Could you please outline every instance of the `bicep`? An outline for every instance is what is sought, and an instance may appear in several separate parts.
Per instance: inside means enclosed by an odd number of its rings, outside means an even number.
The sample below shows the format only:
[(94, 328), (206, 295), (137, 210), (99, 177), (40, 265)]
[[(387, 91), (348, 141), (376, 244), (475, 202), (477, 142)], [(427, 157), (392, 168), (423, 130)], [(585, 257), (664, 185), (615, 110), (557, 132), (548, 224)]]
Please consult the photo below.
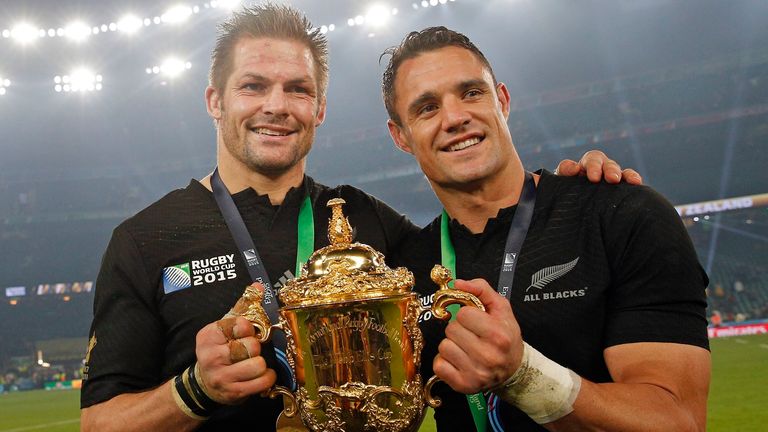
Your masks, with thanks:
[(706, 417), (706, 404), (710, 380), (710, 352), (698, 346), (672, 343), (642, 342), (616, 345), (603, 350), (606, 364), (614, 382), (628, 384), (646, 384), (658, 387), (670, 397), (670, 403), (674, 403), (692, 415), (698, 424), (703, 425)]

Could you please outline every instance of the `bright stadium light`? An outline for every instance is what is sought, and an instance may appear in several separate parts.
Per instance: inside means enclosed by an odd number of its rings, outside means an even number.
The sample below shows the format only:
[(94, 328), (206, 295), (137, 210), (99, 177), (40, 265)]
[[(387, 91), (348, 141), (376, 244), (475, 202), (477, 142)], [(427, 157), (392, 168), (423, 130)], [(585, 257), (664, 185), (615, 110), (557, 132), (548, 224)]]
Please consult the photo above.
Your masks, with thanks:
[(365, 17), (365, 23), (373, 27), (381, 27), (387, 24), (391, 16), (390, 8), (380, 4), (373, 4), (367, 11)]
[(13, 27), (13, 28), (10, 32), (11, 37), (19, 44), (24, 45), (31, 43), (39, 38), (39, 34), (37, 26), (32, 25), (28, 23), (19, 23)]
[(94, 73), (86, 68), (81, 68), (75, 70), (68, 75), (58, 76), (54, 77), (54, 90), (57, 92), (89, 92), (101, 90), (103, 87), (102, 83), (104, 78), (100, 75)]
[(65, 36), (70, 39), (76, 42), (82, 42), (91, 35), (93, 30), (90, 26), (79, 21), (75, 21), (67, 25), (64, 30)]
[(168, 23), (177, 23), (182, 22), (188, 19), (193, 12), (191, 8), (185, 5), (178, 5), (171, 8), (162, 15), (161, 18), (162, 21)]
[(191, 63), (182, 61), (176, 58), (168, 58), (161, 64), (159, 68), (159, 72), (161, 72), (165, 75), (170, 78), (174, 78), (178, 76), (186, 70), (191, 69)]

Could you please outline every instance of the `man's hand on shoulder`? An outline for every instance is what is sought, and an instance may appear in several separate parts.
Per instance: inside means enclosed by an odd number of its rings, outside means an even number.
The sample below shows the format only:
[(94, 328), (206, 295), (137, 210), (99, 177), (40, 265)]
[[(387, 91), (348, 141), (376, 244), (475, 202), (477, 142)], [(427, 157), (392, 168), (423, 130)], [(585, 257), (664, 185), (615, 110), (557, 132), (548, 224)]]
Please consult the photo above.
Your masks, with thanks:
[(578, 162), (568, 159), (561, 161), (554, 172), (558, 175), (567, 176), (586, 175), (592, 183), (597, 183), (604, 179), (608, 183), (614, 184), (624, 181), (630, 184), (637, 185), (643, 184), (642, 178), (639, 173), (632, 169), (622, 169), (620, 165), (615, 161), (611, 159), (601, 151), (597, 150), (590, 150), (584, 154)]

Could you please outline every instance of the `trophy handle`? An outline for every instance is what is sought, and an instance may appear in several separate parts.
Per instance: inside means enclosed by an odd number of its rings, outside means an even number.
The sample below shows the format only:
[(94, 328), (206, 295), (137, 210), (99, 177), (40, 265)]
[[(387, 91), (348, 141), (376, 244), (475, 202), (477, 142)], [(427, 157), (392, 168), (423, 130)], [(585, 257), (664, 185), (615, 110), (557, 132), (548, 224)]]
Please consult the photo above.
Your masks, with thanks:
[(432, 270), (430, 275), (432, 279), (440, 288), (435, 292), (433, 302), (431, 308), (423, 311), (430, 310), (435, 317), (442, 320), (447, 320), (452, 315), (446, 309), (448, 305), (457, 304), (464, 306), (473, 306), (485, 312), (485, 307), (477, 297), (470, 293), (448, 287), (448, 283), (452, 280), (451, 271), (440, 265), (435, 265)]
[(241, 297), (232, 308), (224, 317), (242, 316), (252, 323), (258, 333), (257, 337), (260, 343), (264, 343), (270, 340), (273, 329), (278, 329), (284, 331), (281, 323), (273, 325), (270, 320), (262, 305), (263, 295), (262, 289), (257, 282), (248, 286)]
[[(451, 313), (446, 308), (451, 305), (458, 304), (464, 306), (473, 306), (485, 312), (485, 307), (477, 297), (470, 293), (463, 291), (450, 288), (448, 284), (452, 278), (450, 270), (440, 265), (435, 265), (432, 270), (430, 275), (432, 280), (441, 287), (435, 292), (433, 302), (431, 308), (422, 308), (422, 313), (430, 310), (437, 319), (446, 320), (451, 317)], [(425, 384), (424, 393), (425, 402), (432, 408), (436, 408), (440, 406), (442, 402), (439, 397), (432, 396), (431, 392), (434, 384), (442, 380), (434, 374)]]
[(281, 395), (283, 396), (284, 405), (283, 414), (287, 417), (292, 417), (296, 414), (298, 406), (296, 399), (293, 393), (287, 388), (283, 386), (276, 385), (272, 388), (268, 390), (266, 394), (272, 399), (274, 399)]

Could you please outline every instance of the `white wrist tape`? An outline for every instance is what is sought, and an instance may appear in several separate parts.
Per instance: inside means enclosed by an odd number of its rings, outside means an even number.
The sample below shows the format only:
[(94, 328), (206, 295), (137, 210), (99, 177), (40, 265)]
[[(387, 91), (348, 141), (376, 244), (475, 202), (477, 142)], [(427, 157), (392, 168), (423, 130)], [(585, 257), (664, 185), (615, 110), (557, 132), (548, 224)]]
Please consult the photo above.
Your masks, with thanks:
[(525, 342), (521, 365), (515, 373), (504, 383), (493, 390), (502, 400), (518, 408), (539, 424), (550, 423), (568, 414), (573, 411), (573, 405), (580, 389), (581, 379), (577, 374), (549, 359)]

